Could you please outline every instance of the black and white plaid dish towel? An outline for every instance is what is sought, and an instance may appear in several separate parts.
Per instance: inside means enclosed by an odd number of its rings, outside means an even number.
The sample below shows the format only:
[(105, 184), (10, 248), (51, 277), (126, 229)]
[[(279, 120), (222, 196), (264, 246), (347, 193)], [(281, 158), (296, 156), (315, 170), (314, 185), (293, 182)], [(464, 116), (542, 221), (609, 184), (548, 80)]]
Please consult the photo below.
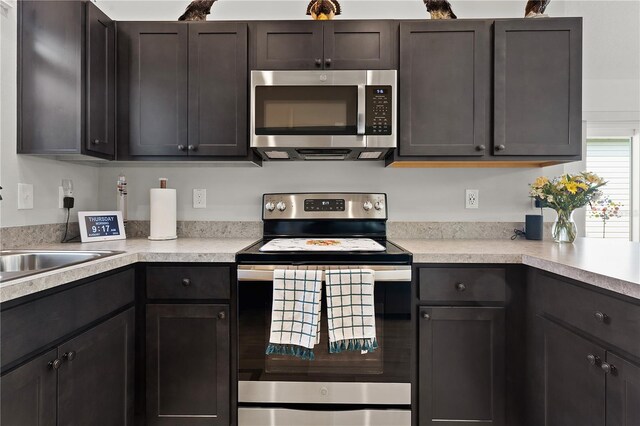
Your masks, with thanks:
[(322, 270), (301, 270), (294, 269), (290, 270), (274, 270), (272, 317), (269, 344), (266, 351), (266, 355), (275, 354), (298, 356), (303, 359), (314, 359), (313, 347), (319, 342), (320, 315), (321, 303)]
[(329, 353), (336, 353), (344, 351), (352, 351), (373, 352), (378, 346), (375, 323), (374, 294), (375, 271), (368, 269), (344, 269), (342, 270), (328, 270), (325, 274), (326, 285), (329, 343)]

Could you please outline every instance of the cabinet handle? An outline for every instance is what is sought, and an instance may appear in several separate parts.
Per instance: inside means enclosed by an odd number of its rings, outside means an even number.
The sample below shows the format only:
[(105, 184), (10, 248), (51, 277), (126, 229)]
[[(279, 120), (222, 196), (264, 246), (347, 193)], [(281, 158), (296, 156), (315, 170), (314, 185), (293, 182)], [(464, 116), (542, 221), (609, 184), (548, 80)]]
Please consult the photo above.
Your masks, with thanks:
[(604, 313), (600, 311), (596, 311), (593, 316), (597, 319), (596, 320), (602, 323), (604, 323), (608, 320), (608, 316)]
[(97, 145), (101, 143), (99, 139), (95, 139), (92, 141), (90, 142), (94, 145)]
[(476, 147), (476, 150), (479, 151), (485, 151), (486, 149), (485, 145), (480, 145)]
[(322, 61), (321, 58), (316, 58), (315, 60), (315, 64), (318, 68), (319, 67), (322, 65)]
[(600, 367), (606, 373), (604, 374), (608, 374), (610, 373), (615, 375), (616, 373), (616, 367), (613, 365), (606, 362), (603, 362)]
[(63, 354), (63, 358), (68, 361), (72, 361), (74, 358), (75, 360), (76, 352), (74, 351), (70, 351)]
[(422, 315), (421, 313), (422, 318), (426, 320), (430, 320), (431, 318), (430, 314), (427, 312), (422, 312)]
[(588, 354), (587, 357), (587, 359), (590, 365), (600, 365), (601, 361), (599, 357), (592, 354)]
[(61, 360), (56, 358), (48, 363), (48, 366), (53, 369), (56, 370), (61, 366), (62, 362)]
[(466, 285), (464, 283), (458, 282), (460, 283), (456, 283), (455, 287), (458, 292), (464, 292), (466, 289)]
[(190, 286), (191, 284), (191, 280), (188, 278), (183, 278), (182, 281), (182, 285), (186, 287)]
[(224, 311), (220, 311), (217, 316), (221, 320), (225, 319), (226, 315)]
[(325, 65), (326, 67), (330, 67), (331, 66), (332, 60), (329, 58), (328, 57), (325, 61)]
[(194, 152), (198, 150), (198, 147), (194, 145), (189, 145), (188, 148), (189, 151), (194, 151)]
[(177, 146), (178, 150), (183, 151), (185, 151), (187, 148), (186, 149), (185, 145), (179, 145)]
[(506, 149), (505, 145), (499, 144), (501, 145), (499, 145), (495, 148), (497, 152), (498, 151), (504, 151)]

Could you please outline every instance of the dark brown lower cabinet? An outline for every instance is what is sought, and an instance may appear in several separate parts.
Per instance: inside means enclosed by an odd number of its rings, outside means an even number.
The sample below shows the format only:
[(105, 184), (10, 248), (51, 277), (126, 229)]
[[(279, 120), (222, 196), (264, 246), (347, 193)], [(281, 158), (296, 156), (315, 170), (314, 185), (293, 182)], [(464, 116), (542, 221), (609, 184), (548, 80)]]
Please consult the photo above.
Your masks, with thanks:
[(58, 357), (63, 362), (58, 371), (58, 425), (83, 425), (98, 424), (106, 426), (133, 426), (134, 380), (134, 308), (126, 311), (59, 346)]
[(419, 345), (418, 366), (419, 374), (418, 395), (419, 425), (438, 425), (473, 426), (480, 423), (491, 425), (504, 425), (505, 409), (505, 309), (496, 307), (432, 307), (424, 306), (419, 308)]
[(605, 359), (606, 353), (603, 348), (549, 321), (541, 319), (544, 323), (544, 336), (542, 346), (539, 353), (542, 361), (537, 367), (542, 370), (537, 373), (543, 376), (543, 389), (538, 390), (544, 394), (544, 426), (578, 425), (583, 426), (605, 426), (605, 375), (600, 365)]
[(181, 426), (202, 425), (228, 425), (230, 421), (230, 345), (229, 306), (221, 304), (147, 304), (146, 325), (146, 356), (147, 370), (146, 377), (147, 425), (177, 425)]
[(10, 426), (65, 426), (76, 425), (133, 426), (134, 378), (134, 307), (126, 311), (98, 325), (8, 373), (0, 379), (1, 393), (0, 424)]
[(610, 373), (607, 374), (606, 401), (606, 426), (635, 426), (640, 425), (640, 365), (634, 364), (608, 352), (606, 361), (610, 368)]
[(56, 426), (56, 409), (57, 379), (56, 370), (49, 363), (57, 359), (57, 351), (54, 349), (25, 364), (0, 378), (0, 425)]

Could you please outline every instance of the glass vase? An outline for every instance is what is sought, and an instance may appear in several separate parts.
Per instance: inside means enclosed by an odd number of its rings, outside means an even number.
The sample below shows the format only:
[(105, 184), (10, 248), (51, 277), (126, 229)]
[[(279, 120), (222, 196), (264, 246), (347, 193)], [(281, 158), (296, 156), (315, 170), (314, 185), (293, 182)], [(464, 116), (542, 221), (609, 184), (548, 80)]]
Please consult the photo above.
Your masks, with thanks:
[(554, 241), (560, 243), (572, 243), (575, 241), (577, 234), (577, 226), (573, 219), (574, 210), (556, 210), (557, 216), (552, 228), (552, 236)]

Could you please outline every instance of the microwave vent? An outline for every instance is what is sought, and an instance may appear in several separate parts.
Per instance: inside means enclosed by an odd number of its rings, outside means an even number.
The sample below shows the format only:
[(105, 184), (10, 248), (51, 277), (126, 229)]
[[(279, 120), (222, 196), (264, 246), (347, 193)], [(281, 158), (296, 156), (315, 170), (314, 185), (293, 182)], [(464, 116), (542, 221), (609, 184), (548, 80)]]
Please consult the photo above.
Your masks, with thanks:
[(382, 153), (381, 151), (371, 151), (367, 152), (361, 152), (358, 157), (358, 159), (363, 159), (367, 160), (378, 159), (381, 157)]
[(270, 159), (289, 159), (290, 157), (289, 153), (285, 151), (264, 151), (265, 155)]

